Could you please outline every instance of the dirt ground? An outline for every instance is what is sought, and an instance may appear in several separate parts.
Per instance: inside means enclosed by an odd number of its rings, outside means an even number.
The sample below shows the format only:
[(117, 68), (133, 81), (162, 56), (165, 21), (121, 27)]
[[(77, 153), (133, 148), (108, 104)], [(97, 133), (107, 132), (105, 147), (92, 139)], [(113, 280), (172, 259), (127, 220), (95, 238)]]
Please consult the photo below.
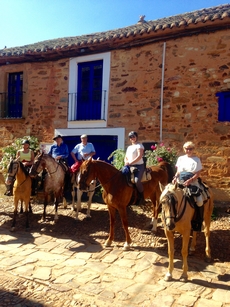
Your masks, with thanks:
[[(52, 205), (47, 206), (47, 222), (45, 225), (40, 223), (43, 210), (42, 202), (35, 199), (32, 203), (32, 207), (33, 213), (30, 218), (31, 223), (30, 228), (31, 232), (41, 231), (45, 229), (56, 233), (56, 235), (68, 234), (70, 238), (74, 236), (86, 237), (89, 240), (100, 242), (102, 245), (108, 237), (109, 225), (109, 215), (107, 211), (107, 207), (101, 203), (97, 203), (95, 199), (91, 211), (91, 219), (86, 219), (86, 203), (83, 202), (83, 211), (79, 214), (80, 222), (74, 219), (70, 203), (65, 210), (61, 204), (58, 211), (59, 217), (58, 222), (53, 225), (54, 214)], [(158, 221), (158, 230), (156, 234), (152, 234), (150, 225), (151, 217), (151, 212), (150, 203), (147, 202), (146, 206), (141, 208), (133, 206), (127, 208), (129, 224), (129, 229), (131, 237), (139, 246), (148, 247), (156, 247), (167, 254), (167, 243), (162, 226), (160, 217)], [(230, 204), (225, 202), (215, 202), (215, 206), (213, 214), (213, 218), (211, 224), (211, 237), (210, 241), (213, 261), (218, 262), (223, 262), (230, 261), (230, 209)], [(0, 185), (0, 226), (9, 227), (10, 230), (13, 214), (13, 197), (7, 197), (2, 194), (6, 187)], [(125, 239), (123, 230), (119, 216), (117, 215), (115, 229), (115, 241), (119, 243), (123, 244)], [(203, 233), (198, 233), (197, 247), (196, 252), (200, 253), (200, 257), (204, 257), (204, 247), (205, 245)], [(175, 254), (180, 256), (181, 244), (181, 236), (177, 233), (175, 243)], [(25, 224), (20, 216), (16, 225), (17, 229), (23, 230)]]

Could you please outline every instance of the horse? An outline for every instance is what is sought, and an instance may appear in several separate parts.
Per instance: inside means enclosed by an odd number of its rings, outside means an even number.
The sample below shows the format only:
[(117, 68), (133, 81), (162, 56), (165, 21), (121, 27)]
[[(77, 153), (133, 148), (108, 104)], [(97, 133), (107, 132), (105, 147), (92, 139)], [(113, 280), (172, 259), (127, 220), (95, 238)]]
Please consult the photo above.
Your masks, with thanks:
[[(137, 189), (132, 186), (128, 185), (125, 175), (109, 163), (99, 160), (94, 160), (90, 159), (82, 163), (79, 176), (80, 178), (79, 183), (80, 189), (86, 190), (94, 178), (98, 179), (103, 187), (103, 192), (102, 196), (105, 203), (107, 204), (110, 218), (110, 227), (109, 236), (105, 243), (106, 247), (111, 245), (114, 238), (114, 229), (116, 209), (119, 213), (125, 234), (126, 240), (123, 249), (128, 251), (130, 248), (131, 240), (128, 229), (128, 225), (126, 207), (135, 203), (138, 194)], [(155, 190), (159, 188), (159, 179), (163, 182), (167, 182), (168, 176), (166, 172), (160, 167), (151, 167), (151, 180), (143, 182), (144, 192), (144, 198), (150, 197), (154, 202), (156, 198)]]
[[(192, 228), (191, 223), (195, 212), (195, 208), (193, 207), (185, 194), (185, 191), (179, 187), (177, 183), (175, 184), (169, 183), (162, 192), (160, 198), (160, 202), (162, 206), (162, 221), (164, 225), (164, 231), (167, 239), (168, 245), (168, 249), (169, 261), (168, 270), (165, 276), (166, 281), (172, 281), (172, 274), (174, 267), (173, 263), (174, 251), (174, 233), (175, 231), (179, 232), (182, 236), (182, 249), (181, 251), (183, 263), (182, 270), (183, 270), (180, 279), (182, 281), (187, 281), (188, 277), (188, 265), (187, 260), (190, 235)], [(209, 188), (209, 197), (204, 202), (204, 214), (203, 218), (204, 232), (206, 244), (205, 252), (207, 261), (211, 261), (211, 253), (209, 241), (210, 235), (210, 229), (211, 217), (213, 209), (213, 195), (211, 190)], [(196, 241), (196, 236), (197, 232), (193, 230), (193, 235), (191, 243), (190, 251), (193, 252), (195, 251)]]
[[(88, 193), (87, 212), (87, 218), (89, 219), (91, 218), (90, 211), (92, 200), (95, 190), (96, 185), (96, 181), (95, 179), (91, 181), (89, 188), (87, 191), (80, 190), (79, 185), (79, 171), (78, 171), (71, 174), (71, 183), (72, 189), (71, 193), (72, 197), (72, 210), (77, 213), (76, 214), (75, 216), (76, 220), (79, 220), (78, 215), (79, 215), (79, 211), (81, 211), (81, 199), (84, 191)], [(75, 201), (76, 189), (77, 191), (77, 205), (75, 205)], [(67, 204), (64, 204), (64, 208), (67, 208)]]
[(23, 163), (16, 159), (17, 160), (11, 160), (7, 172), (6, 185), (11, 185), (13, 182), (13, 190), (14, 210), (14, 214), (12, 223), (11, 227), (11, 231), (15, 230), (17, 212), (18, 210), (18, 204), (20, 200), (21, 202), (21, 213), (22, 211), (22, 206), (23, 202), (25, 204), (26, 226), (26, 230), (30, 229), (29, 228), (29, 212), (32, 212), (30, 202), (32, 180), (30, 177), (28, 172), (24, 166)]
[(52, 156), (44, 153), (42, 153), (35, 157), (34, 163), (31, 168), (29, 173), (31, 177), (35, 177), (43, 170), (47, 171), (44, 181), (44, 189), (43, 187), (44, 195), (44, 209), (42, 219), (44, 222), (46, 219), (46, 208), (48, 204), (48, 198), (50, 193), (54, 193), (55, 202), (54, 200), (55, 206), (55, 211), (54, 222), (58, 221), (58, 205), (63, 199), (63, 195), (65, 176), (68, 169), (65, 165), (61, 163), (56, 161)]

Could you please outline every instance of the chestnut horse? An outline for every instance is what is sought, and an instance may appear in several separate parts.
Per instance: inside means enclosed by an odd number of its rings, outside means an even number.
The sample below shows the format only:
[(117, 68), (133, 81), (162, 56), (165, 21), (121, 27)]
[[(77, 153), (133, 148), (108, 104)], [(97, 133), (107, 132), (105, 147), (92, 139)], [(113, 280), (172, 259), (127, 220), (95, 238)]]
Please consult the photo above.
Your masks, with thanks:
[(28, 172), (24, 166), (23, 163), (17, 160), (12, 160), (9, 165), (7, 172), (6, 185), (11, 185), (14, 181), (13, 188), (14, 210), (14, 215), (12, 224), (11, 228), (11, 232), (15, 230), (17, 212), (18, 210), (18, 204), (20, 200), (21, 202), (21, 212), (23, 203), (25, 204), (26, 226), (26, 230), (30, 229), (29, 228), (29, 212), (31, 212), (30, 200), (31, 192), (31, 187), (32, 181), (28, 173)]
[(66, 167), (62, 164), (58, 162), (51, 156), (47, 154), (42, 153), (35, 157), (34, 163), (31, 168), (29, 173), (31, 177), (37, 176), (42, 170), (46, 169), (47, 173), (44, 182), (44, 208), (42, 220), (45, 221), (46, 217), (46, 208), (48, 204), (48, 200), (49, 194), (53, 193), (55, 200), (55, 212), (54, 221), (56, 222), (58, 219), (58, 205), (63, 199), (63, 194), (65, 175), (68, 169), (66, 165)]
[[(175, 231), (179, 232), (182, 236), (182, 248), (181, 252), (183, 260), (183, 270), (182, 274), (180, 278), (181, 281), (187, 281), (188, 275), (187, 273), (188, 269), (187, 257), (188, 255), (188, 248), (191, 230), (192, 230), (191, 224), (195, 211), (195, 210), (190, 204), (187, 198), (183, 189), (179, 188), (177, 184), (173, 184), (171, 183), (166, 186), (162, 193), (160, 197), (160, 202), (162, 206), (162, 215), (161, 215), (165, 233), (168, 243), (168, 248), (169, 262), (168, 271), (165, 277), (166, 281), (172, 281), (172, 274), (174, 266), (173, 264), (174, 250), (174, 233)], [(205, 252), (206, 254), (206, 260), (210, 262), (211, 254), (209, 241), (210, 235), (210, 229), (211, 217), (213, 209), (213, 196), (211, 191), (209, 188), (209, 197), (204, 202), (204, 214), (203, 218), (204, 232), (206, 244)], [(196, 234), (197, 234), (194, 230), (191, 244), (190, 251), (194, 252), (196, 244)]]
[[(126, 176), (120, 171), (110, 164), (103, 161), (89, 159), (91, 160), (84, 161), (80, 168), (80, 178), (79, 183), (80, 189), (86, 190), (90, 183), (94, 178), (98, 179), (103, 187), (103, 201), (107, 204), (110, 218), (110, 229), (109, 236), (105, 243), (105, 246), (111, 246), (112, 242), (114, 239), (114, 227), (116, 210), (118, 211), (120, 216), (125, 233), (126, 239), (124, 246), (125, 251), (130, 249), (131, 240), (128, 229), (128, 225), (126, 207), (135, 203), (137, 196), (137, 190), (127, 184)], [(154, 203), (156, 199), (156, 188), (158, 192), (159, 185), (159, 181), (167, 183), (168, 181), (168, 175), (166, 171), (160, 167), (153, 166), (151, 173), (151, 180), (143, 182), (144, 192), (144, 198), (150, 198)]]

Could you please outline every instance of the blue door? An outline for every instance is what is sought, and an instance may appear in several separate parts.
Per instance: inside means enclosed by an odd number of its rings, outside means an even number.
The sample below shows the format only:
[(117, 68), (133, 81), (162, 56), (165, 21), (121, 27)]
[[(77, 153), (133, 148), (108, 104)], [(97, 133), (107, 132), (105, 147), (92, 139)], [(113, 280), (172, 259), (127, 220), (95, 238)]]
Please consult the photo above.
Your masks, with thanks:
[(88, 62), (78, 64), (78, 73), (77, 96), (77, 117), (76, 115), (77, 120), (96, 120), (101, 119), (102, 92), (102, 83), (103, 61), (99, 59), (98, 61)]
[[(96, 155), (92, 158), (96, 159), (98, 158), (108, 163), (110, 163), (113, 161), (109, 160), (108, 159), (108, 158), (113, 151), (117, 149), (118, 141), (118, 137), (116, 136), (107, 135), (103, 136), (93, 135), (88, 135), (88, 142), (92, 143), (94, 146), (96, 153)], [(75, 146), (82, 141), (80, 139), (80, 134), (79, 136), (67, 136), (63, 137), (63, 140), (67, 145), (70, 153)], [(68, 160), (70, 167), (74, 162), (70, 154), (69, 153), (69, 158)]]
[(23, 74), (24, 73), (21, 72), (17, 73), (11, 73), (9, 74), (8, 87), (8, 112), (7, 116), (13, 118), (21, 118), (22, 116), (22, 109), (23, 89)]

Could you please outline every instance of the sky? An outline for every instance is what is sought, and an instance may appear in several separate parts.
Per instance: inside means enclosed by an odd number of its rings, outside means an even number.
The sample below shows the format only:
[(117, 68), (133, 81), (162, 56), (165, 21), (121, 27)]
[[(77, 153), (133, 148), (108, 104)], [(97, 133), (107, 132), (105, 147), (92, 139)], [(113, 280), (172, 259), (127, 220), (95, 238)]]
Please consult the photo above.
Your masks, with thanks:
[(21, 46), (47, 40), (65, 37), (76, 36), (116, 29), (132, 25), (137, 23), (141, 15), (145, 15), (146, 21), (172, 16), (200, 9), (228, 3), (227, 0), (0, 0), (0, 49)]

